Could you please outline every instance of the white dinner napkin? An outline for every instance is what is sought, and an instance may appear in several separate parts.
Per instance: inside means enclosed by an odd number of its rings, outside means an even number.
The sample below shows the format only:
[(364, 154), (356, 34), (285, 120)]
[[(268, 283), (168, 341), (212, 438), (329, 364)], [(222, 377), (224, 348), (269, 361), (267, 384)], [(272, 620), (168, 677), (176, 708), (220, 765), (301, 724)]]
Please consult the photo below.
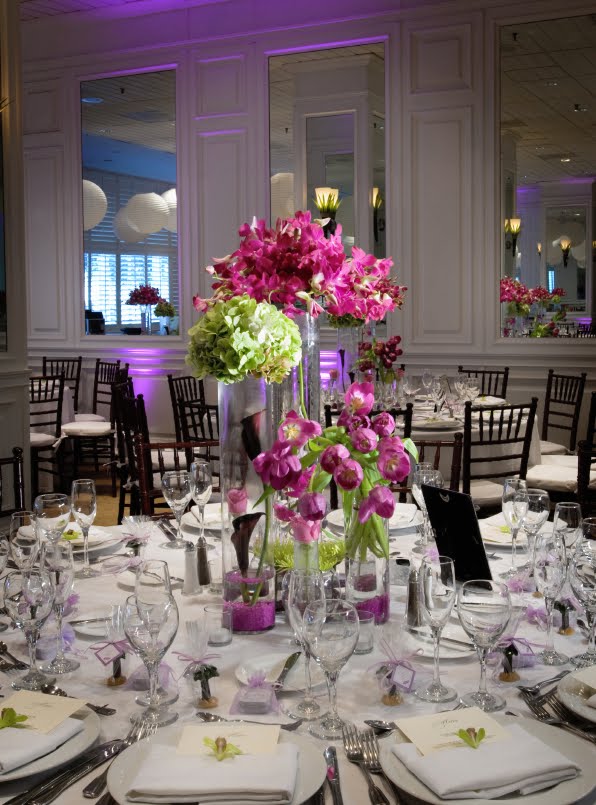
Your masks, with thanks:
[(84, 729), (84, 722), (80, 719), (68, 718), (50, 732), (45, 734), (26, 728), (16, 728), (8, 727), (0, 730), (0, 776), (32, 761), (51, 752)]
[(521, 795), (526, 795), (576, 777), (580, 770), (578, 765), (519, 726), (514, 725), (506, 727), (512, 739), (481, 744), (476, 750), (465, 746), (436, 752), (422, 757), (412, 743), (395, 744), (391, 749), (406, 767), (438, 796), (444, 799), (472, 799), (483, 798), (492, 799), (519, 791)]
[(150, 747), (126, 795), (128, 800), (156, 803), (194, 803), (198, 801), (203, 805), (238, 805), (246, 803), (269, 803), (276, 805), (284, 805), (291, 802), (295, 786), (298, 764), (298, 747), (292, 744), (278, 744), (275, 754), (241, 755), (219, 762), (214, 757), (177, 754), (176, 747), (156, 744)]
[[(490, 517), (479, 520), (479, 525), (482, 537), (491, 541), (500, 543), (506, 545), (511, 545), (511, 532), (505, 521), (505, 518), (501, 512)], [(507, 530), (503, 530), (506, 526)]]
[[(209, 531), (209, 526), (220, 526), (221, 522), (221, 508), (219, 503), (208, 503), (205, 507), (205, 526)], [(191, 512), (200, 525), (201, 520), (199, 507), (195, 505), (191, 507)]]

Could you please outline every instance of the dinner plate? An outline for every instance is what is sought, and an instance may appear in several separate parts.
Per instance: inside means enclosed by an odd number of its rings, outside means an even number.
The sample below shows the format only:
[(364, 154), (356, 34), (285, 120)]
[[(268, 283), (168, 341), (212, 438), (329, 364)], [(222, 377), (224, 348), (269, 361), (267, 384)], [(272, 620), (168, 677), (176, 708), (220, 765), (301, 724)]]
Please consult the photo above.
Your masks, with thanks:
[[(130, 568), (125, 570), (118, 576), (117, 586), (125, 590), (135, 592), (136, 576), (136, 568)], [(172, 590), (180, 589), (183, 585), (183, 580), (178, 578), (175, 579), (170, 576)], [(156, 585), (161, 584), (156, 579)]]
[[(249, 677), (258, 672), (265, 672), (267, 681), (271, 682), (276, 680), (281, 672), (289, 654), (266, 654), (245, 659), (235, 668), (235, 675), (238, 681), (244, 685), (248, 684)], [(305, 671), (303, 654), (287, 674), (282, 692), (303, 692), (305, 688)], [(311, 677), (313, 687), (325, 683), (325, 677), (319, 666), (311, 661)]]
[(429, 419), (417, 420), (412, 421), (412, 431), (423, 430), (459, 430), (463, 429), (463, 424), (460, 420), (453, 418), (441, 419), (427, 418)]
[(586, 719), (596, 723), (596, 708), (592, 707), (587, 704), (587, 699), (596, 693), (593, 688), (580, 681), (571, 674), (562, 679), (557, 688), (557, 696), (564, 705), (570, 710), (576, 714)]
[[(394, 513), (389, 522), (389, 531), (393, 532), (408, 528), (413, 528), (422, 522), (422, 514), (415, 504), (401, 503), (396, 503)], [(344, 518), (342, 509), (335, 509), (328, 514), (327, 523), (329, 529), (339, 534), (344, 534)]]
[[(423, 625), (416, 633), (410, 632), (404, 632), (404, 636), (407, 641), (407, 649), (416, 653), (416, 659), (427, 659), (432, 660), (434, 656), (434, 641), (428, 627)], [(471, 646), (460, 645), (442, 639), (440, 646), (440, 660), (461, 660), (475, 655), (475, 649)], [(449, 638), (466, 643), (471, 644), (470, 639), (458, 622), (446, 624), (442, 634), (442, 638)]]
[[(119, 805), (130, 805), (125, 795), (148, 750), (150, 742), (171, 745), (177, 745), (183, 725), (175, 725), (162, 728), (154, 735), (145, 740), (135, 743), (118, 755), (109, 768), (107, 782), (109, 792)], [(321, 748), (317, 743), (295, 733), (289, 734), (281, 731), (279, 742), (295, 744), (299, 749), (299, 757), (296, 783), (291, 805), (300, 805), (305, 802), (317, 792), (325, 780), (326, 766)], [(142, 805), (145, 801), (136, 800)]]
[(77, 617), (73, 620), (94, 620), (101, 617), (103, 620), (83, 624), (69, 623), (76, 633), (82, 636), (98, 639), (97, 638), (106, 638), (106, 629), (107, 621), (111, 618), (111, 613), (94, 612)]
[[(205, 530), (213, 535), (215, 533), (220, 533), (221, 527), (221, 503), (208, 503), (205, 508)], [(201, 529), (200, 523), (198, 517), (198, 507), (193, 506), (191, 510), (183, 515), (181, 519), (181, 524), (183, 528), (191, 532), (199, 533)], [(196, 509), (197, 515), (194, 514)]]
[(16, 780), (52, 770), (67, 763), (75, 758), (93, 745), (100, 735), (100, 720), (98, 716), (86, 707), (83, 707), (70, 717), (84, 720), (84, 729), (71, 738), (52, 752), (7, 773), (0, 775), (0, 783)]
[[(473, 800), (474, 805), (494, 805), (494, 803), (516, 803), (526, 805), (572, 805), (593, 790), (596, 785), (596, 777), (593, 773), (594, 759), (594, 747), (589, 743), (567, 732), (531, 719), (521, 717), (493, 716), (504, 726), (515, 723), (523, 727), (526, 731), (560, 752), (581, 767), (582, 773), (576, 778), (562, 782), (551, 788), (522, 796), (514, 794), (494, 799), (477, 798)], [(392, 739), (381, 741), (380, 750), (380, 761), (384, 771), (397, 787), (418, 800), (433, 805), (469, 805), (470, 799), (454, 799), (446, 800), (438, 797), (417, 778), (408, 769), (391, 751)], [(396, 740), (400, 742), (400, 734), (396, 733)]]
[(501, 398), (487, 395), (476, 398), (473, 403), (473, 406), (487, 407), (500, 406), (504, 406), (508, 404), (506, 399)]

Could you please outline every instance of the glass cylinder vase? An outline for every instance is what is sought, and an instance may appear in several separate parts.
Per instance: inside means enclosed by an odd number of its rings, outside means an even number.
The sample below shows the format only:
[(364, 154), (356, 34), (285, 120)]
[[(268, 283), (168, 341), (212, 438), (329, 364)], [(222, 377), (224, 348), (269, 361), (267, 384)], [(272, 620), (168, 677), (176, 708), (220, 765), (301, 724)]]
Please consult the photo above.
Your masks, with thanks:
[(271, 501), (255, 505), (263, 492), (262, 482), (255, 471), (252, 462), (259, 453), (270, 448), (272, 443), (271, 420), (267, 411), (267, 394), (265, 381), (248, 378), (236, 384), (219, 384), (219, 417), (223, 600), (232, 609), (232, 631), (239, 633), (257, 633), (273, 628), (275, 620), (275, 573), (270, 552), (272, 541), (273, 519), (271, 515)]
[(142, 319), (142, 328), (145, 334), (151, 334), (152, 330), (152, 312), (153, 306), (148, 304), (143, 306), (141, 313)]
[[(390, 583), (388, 557), (382, 556), (376, 556), (364, 542), (354, 535), (359, 526), (358, 510), (354, 509), (350, 523), (347, 528), (346, 551), (346, 571), (345, 598), (350, 602), (360, 611), (367, 611), (373, 614), (375, 618), (375, 624), (383, 624), (389, 619), (390, 609)], [(378, 518), (386, 534), (388, 530), (387, 520)]]
[(337, 367), (339, 374), (339, 389), (345, 393), (351, 382), (349, 375), (350, 371), (354, 371), (354, 365), (358, 358), (358, 346), (362, 338), (362, 329), (359, 327), (337, 327)]

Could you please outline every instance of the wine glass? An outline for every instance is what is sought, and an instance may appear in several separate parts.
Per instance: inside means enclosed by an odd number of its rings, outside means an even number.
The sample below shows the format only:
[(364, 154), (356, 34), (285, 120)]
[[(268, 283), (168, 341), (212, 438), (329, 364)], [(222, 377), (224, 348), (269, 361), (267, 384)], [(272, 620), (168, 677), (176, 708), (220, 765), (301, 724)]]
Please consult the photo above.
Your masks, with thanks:
[[(571, 657), (570, 662), (578, 668), (596, 665), (596, 542), (591, 539), (585, 539), (579, 546), (570, 564), (569, 573), (569, 579), (572, 590), (584, 607), (589, 628), (588, 648), (586, 652)], [(586, 518), (585, 523), (589, 520), (593, 521), (596, 531), (596, 518)]]
[(425, 368), (422, 373), (421, 380), (423, 386), (426, 393), (427, 404), (430, 399), (429, 393), (434, 379), (434, 376), (429, 368)]
[[(0, 575), (4, 572), (7, 563), (10, 550), (10, 546), (7, 537), (3, 536), (0, 536)], [(8, 628), (8, 624), (0, 621), (0, 632), (6, 631)]]
[(406, 398), (406, 402), (414, 402), (416, 394), (420, 389), (418, 378), (409, 376), (405, 376), (402, 384), (403, 392)]
[(35, 515), (31, 510), (12, 513), (8, 537), (11, 556), (18, 568), (25, 574), (31, 571), (37, 559), (40, 548), (40, 542), (35, 525)]
[(569, 659), (554, 649), (552, 631), (553, 605), (564, 584), (566, 576), (566, 550), (562, 532), (553, 530), (552, 532), (538, 534), (535, 544), (533, 574), (537, 590), (544, 595), (547, 618), (547, 625), (546, 646), (543, 652), (539, 655), (543, 664), (555, 666), (565, 664)]
[(342, 738), (342, 729), (344, 724), (337, 711), (336, 683), (341, 669), (352, 654), (358, 642), (359, 628), (359, 619), (357, 609), (347, 601), (336, 599), (310, 604), (305, 608), (303, 619), (303, 637), (313, 658), (324, 669), (328, 690), (330, 711), (308, 729), (316, 737), (328, 740), (338, 740)]
[(164, 473), (161, 480), (161, 485), (163, 496), (173, 512), (177, 522), (177, 539), (164, 543), (161, 547), (186, 549), (186, 540), (181, 538), (181, 518), (192, 496), (192, 477), (190, 472), (185, 470), (173, 470)]
[(441, 683), (439, 668), (439, 658), (441, 633), (452, 611), (456, 595), (455, 574), (453, 562), (449, 557), (439, 556), (436, 560), (428, 557), (423, 560), (420, 567), (422, 613), (425, 619), (429, 624), (434, 641), (434, 670), (432, 682), (427, 685), (416, 690), (416, 696), (424, 700), (437, 703), (451, 701), (457, 697), (457, 693), (454, 688), (447, 687)]
[(478, 397), (480, 393), (480, 385), (479, 381), (477, 377), (469, 376), (466, 381), (465, 389), (465, 393), (466, 399), (473, 403), (475, 402)]
[(464, 695), (461, 700), (466, 706), (476, 706), (486, 712), (491, 712), (502, 709), (505, 705), (505, 700), (500, 696), (488, 692), (486, 685), (486, 657), (504, 633), (511, 615), (511, 604), (510, 595), (506, 585), (497, 582), (482, 580), (472, 580), (464, 583), (459, 591), (457, 603), (458, 617), (463, 628), (472, 640), (479, 656), (481, 672), (479, 686), (476, 692)]
[(205, 527), (205, 507), (211, 497), (212, 491), (212, 474), (210, 462), (206, 460), (195, 460), (190, 466), (190, 470), (192, 481), (192, 497), (199, 510), (200, 518), (200, 537), (204, 537)]
[(544, 490), (536, 488), (528, 488), (527, 493), (528, 503), (526, 511), (521, 520), (521, 527), (527, 535), (529, 561), (532, 562), (535, 541), (538, 533), (548, 518), (550, 507), (550, 500), (548, 492)]
[(446, 397), (446, 392), (439, 378), (433, 378), (433, 380), (430, 389), (430, 396), (435, 405), (435, 413), (439, 415), (443, 407)]
[(562, 537), (566, 548), (567, 566), (568, 571), (574, 551), (582, 531), (582, 516), (580, 504), (573, 502), (561, 502), (556, 504), (554, 513), (553, 524), (553, 531), (557, 531)]
[(432, 532), (422, 488), (422, 484), (442, 488), (444, 484), (444, 480), (440, 471), (433, 468), (432, 464), (427, 463), (416, 464), (412, 478), (412, 496), (422, 512), (423, 516), (422, 534), (420, 538), (415, 544), (421, 549), (425, 549), (428, 544), (428, 537)]
[(45, 536), (48, 541), (52, 542), (56, 542), (60, 540), (70, 518), (70, 502), (67, 495), (56, 493), (41, 494), (35, 499), (33, 508), (36, 516), (36, 527), (40, 536)]
[(90, 479), (73, 480), (71, 492), (71, 508), (73, 516), (82, 531), (84, 548), (83, 555), (83, 566), (78, 575), (83, 578), (93, 577), (99, 575), (98, 571), (90, 567), (88, 551), (88, 540), (90, 528), (95, 519), (97, 508), (96, 490), (94, 481)]
[(303, 649), (305, 661), (305, 694), (302, 700), (294, 707), (285, 711), (290, 717), (311, 720), (319, 717), (320, 707), (312, 695), (311, 671), (310, 666), (311, 654), (303, 633), (303, 615), (306, 608), (309, 604), (324, 604), (326, 597), (326, 592), (323, 574), (316, 570), (291, 570), (290, 575), (289, 589), (286, 604), (286, 609), (290, 625), (294, 631), (295, 637)]
[(36, 645), (40, 630), (52, 610), (54, 598), (54, 589), (49, 575), (45, 571), (31, 570), (27, 572), (15, 571), (7, 574), (4, 580), (4, 605), (9, 616), (17, 627), (23, 631), (28, 645), (29, 653), (29, 672), (11, 684), (14, 689), (39, 690), (44, 685), (55, 681), (39, 671), (36, 666)]
[(517, 574), (516, 559), (516, 548), (517, 536), (522, 524), (523, 518), (526, 514), (528, 509), (527, 486), (525, 481), (517, 478), (508, 478), (504, 481), (502, 497), (502, 511), (505, 521), (511, 532), (512, 541), (511, 558), (511, 564), (508, 570), (500, 574), (500, 577), (505, 579), (512, 578)]
[(158, 727), (173, 723), (178, 717), (178, 713), (168, 710), (158, 695), (158, 673), (159, 665), (176, 636), (179, 620), (178, 610), (174, 597), (162, 590), (160, 595), (154, 597), (151, 603), (140, 601), (134, 594), (128, 597), (124, 606), (123, 621), (125, 634), (133, 648), (145, 665), (149, 676), (149, 705), (142, 713), (131, 716), (131, 721)]
[(74, 581), (74, 563), (72, 545), (68, 542), (62, 541), (60, 542), (46, 542), (42, 547), (40, 566), (42, 570), (48, 574), (54, 587), (54, 610), (57, 626), (57, 650), (55, 658), (40, 669), (55, 674), (61, 674), (73, 671), (80, 667), (80, 662), (64, 657), (64, 649), (62, 631), (64, 606), (73, 589)]

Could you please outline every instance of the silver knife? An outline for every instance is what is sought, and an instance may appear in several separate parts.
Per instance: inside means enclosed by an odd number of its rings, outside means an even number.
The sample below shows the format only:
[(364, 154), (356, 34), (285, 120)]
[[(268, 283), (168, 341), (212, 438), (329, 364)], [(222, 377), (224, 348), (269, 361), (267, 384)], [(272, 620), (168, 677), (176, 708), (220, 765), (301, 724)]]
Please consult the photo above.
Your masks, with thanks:
[(334, 746), (329, 746), (323, 751), (327, 766), (327, 773), (326, 778), (332, 794), (334, 805), (343, 805), (343, 801), (340, 784), (340, 778), (336, 750)]
[[(473, 643), (449, 637), (441, 636), (441, 643), (447, 643), (470, 649), (475, 649)], [(425, 639), (431, 642), (434, 642), (434, 638), (429, 634), (414, 627), (409, 627), (407, 631), (408, 631), (420, 638)]]
[(274, 690), (279, 691), (283, 688), (286, 678), (289, 672), (297, 662), (301, 655), (301, 651), (297, 651), (288, 656), (280, 673), (277, 678), (270, 683), (274, 689)]
[(100, 617), (94, 617), (86, 619), (80, 619), (67, 621), (68, 624), (73, 625), (81, 625), (93, 623), (99, 623), (107, 620), (111, 617), (108, 615)]

